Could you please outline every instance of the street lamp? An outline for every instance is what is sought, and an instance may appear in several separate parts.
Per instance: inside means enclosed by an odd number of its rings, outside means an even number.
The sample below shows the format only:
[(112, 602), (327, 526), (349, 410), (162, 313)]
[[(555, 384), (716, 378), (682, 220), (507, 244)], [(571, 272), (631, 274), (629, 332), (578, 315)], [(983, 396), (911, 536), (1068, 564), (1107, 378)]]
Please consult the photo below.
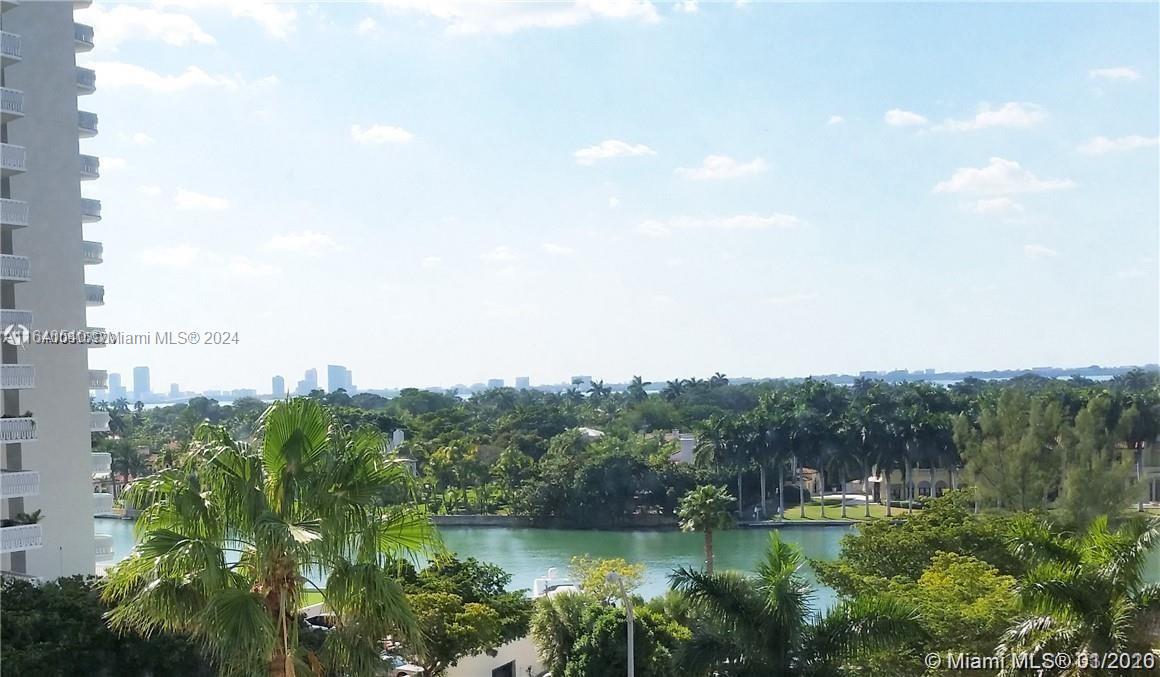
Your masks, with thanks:
[(610, 583), (615, 583), (618, 587), (620, 595), (625, 604), (627, 625), (627, 677), (634, 677), (634, 614), (632, 601), (626, 591), (623, 578), (619, 573), (613, 571), (606, 574), (606, 581)]

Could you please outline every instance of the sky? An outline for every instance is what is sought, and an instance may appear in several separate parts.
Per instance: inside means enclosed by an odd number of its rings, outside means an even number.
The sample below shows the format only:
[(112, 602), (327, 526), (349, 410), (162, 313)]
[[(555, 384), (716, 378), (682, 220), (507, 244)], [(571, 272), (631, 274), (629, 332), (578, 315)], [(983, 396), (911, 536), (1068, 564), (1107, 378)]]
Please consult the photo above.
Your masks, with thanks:
[(343, 363), (359, 388), (448, 385), (524, 375), (544, 384), (587, 373), (610, 382), (709, 375), (770, 377), (902, 368), (947, 370), (1160, 362), (1160, 94), (1160, 19), (1156, 5), (647, 3), (638, 0), (506, 5), (427, 0), (332, 4), (159, 0), (151, 4), (95, 3), (76, 18), (95, 27), (96, 49), (77, 60), (97, 71), (97, 92), (79, 103), (100, 116), (100, 135), (82, 141), (82, 152), (101, 156), (101, 179), (83, 185), (85, 195), (103, 200), (103, 221), (86, 226), (86, 237), (105, 244), (104, 264), (87, 268), (87, 281), (106, 285), (106, 306), (90, 309), (90, 324), (124, 332), (236, 332), (236, 346), (114, 346), (90, 353), (91, 366), (128, 374), (135, 365), (151, 366), (154, 390), (269, 389), (270, 376), (281, 373), (291, 387), (307, 368)]

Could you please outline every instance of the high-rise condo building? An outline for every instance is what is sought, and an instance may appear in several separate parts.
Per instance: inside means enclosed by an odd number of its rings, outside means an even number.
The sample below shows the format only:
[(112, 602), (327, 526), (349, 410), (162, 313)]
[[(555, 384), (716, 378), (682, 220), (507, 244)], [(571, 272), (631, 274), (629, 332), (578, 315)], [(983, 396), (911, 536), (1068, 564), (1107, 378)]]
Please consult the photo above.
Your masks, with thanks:
[(283, 398), (285, 395), (285, 381), (283, 377), (278, 375), (273, 376), (271, 384), (272, 388), (271, 392), (274, 398)]
[(125, 396), (126, 392), (122, 384), (121, 374), (117, 373), (108, 373), (108, 397), (109, 401), (114, 401)]
[(151, 391), (149, 367), (145, 366), (133, 367), (133, 395), (135, 400), (142, 401), (149, 398)]
[(495, 378), (487, 380), (487, 389), (496, 389), (504, 387), (504, 380), (502, 379)]
[[(78, 97), (95, 91), (95, 73), (76, 65), (76, 53), (93, 48), (93, 29), (74, 22), (73, 9), (88, 2), (23, 2), (0, 0), (0, 237), (0, 325), (50, 331), (84, 331), (88, 326), (86, 307), (104, 304), (104, 288), (86, 281), (86, 265), (101, 263), (102, 244), (85, 239), (83, 225), (100, 220), (101, 203), (82, 197), (82, 181), (98, 178), (99, 159), (80, 153), (80, 139), (96, 134), (97, 115), (78, 109)], [(112, 557), (112, 538), (94, 535), (93, 514), (112, 497), (92, 490), (94, 476), (109, 474), (109, 454), (91, 454), (91, 431), (108, 431), (108, 413), (90, 411), (88, 391), (106, 387), (106, 372), (88, 369), (88, 345), (79, 342), (21, 342), (18, 332), (2, 345), (2, 386), (0, 515), (9, 526), (0, 527), (0, 568), (11, 575), (43, 578), (94, 573), (96, 560)]]
[(304, 378), (297, 383), (296, 392), (297, 395), (307, 395), (313, 390), (318, 389), (318, 374), (317, 369), (312, 368), (305, 371)]
[(515, 378), (515, 387), (521, 390), (525, 390), (530, 388), (530, 377), (524, 376), (519, 376)]
[(343, 366), (339, 365), (327, 365), (327, 388), (329, 392), (333, 392), (341, 388), (349, 393), (353, 390), (352, 379), (352, 372)]

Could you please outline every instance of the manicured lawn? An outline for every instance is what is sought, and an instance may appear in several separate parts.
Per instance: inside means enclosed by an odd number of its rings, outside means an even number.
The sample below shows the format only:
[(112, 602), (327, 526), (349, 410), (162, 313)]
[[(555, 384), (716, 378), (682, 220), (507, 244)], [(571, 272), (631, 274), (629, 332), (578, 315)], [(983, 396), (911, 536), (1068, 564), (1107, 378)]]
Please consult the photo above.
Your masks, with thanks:
[(319, 603), (325, 600), (320, 592), (312, 590), (303, 591), (302, 602), (303, 607)]
[[(852, 521), (865, 521), (865, 505), (847, 505), (847, 520)], [(821, 506), (815, 501), (805, 505), (805, 521), (822, 519)], [(886, 517), (886, 506), (871, 502), (870, 507), (871, 519)], [(835, 505), (827, 505), (825, 519), (841, 519), (841, 506)], [(799, 507), (787, 507), (785, 517), (787, 521), (801, 520)], [(892, 511), (893, 516), (899, 516), (907, 514), (906, 508), (894, 507)]]

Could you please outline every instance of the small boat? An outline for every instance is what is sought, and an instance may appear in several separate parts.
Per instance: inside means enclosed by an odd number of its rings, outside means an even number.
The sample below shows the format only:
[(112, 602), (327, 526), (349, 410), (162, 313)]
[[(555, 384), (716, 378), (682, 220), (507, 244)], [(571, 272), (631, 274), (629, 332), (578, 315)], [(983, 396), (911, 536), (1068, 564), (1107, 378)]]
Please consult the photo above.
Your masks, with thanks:
[(553, 567), (548, 569), (546, 577), (535, 578), (533, 585), (532, 597), (536, 598), (558, 594), (565, 592), (579, 592), (580, 588), (579, 584), (570, 578), (559, 576), (557, 568)]

